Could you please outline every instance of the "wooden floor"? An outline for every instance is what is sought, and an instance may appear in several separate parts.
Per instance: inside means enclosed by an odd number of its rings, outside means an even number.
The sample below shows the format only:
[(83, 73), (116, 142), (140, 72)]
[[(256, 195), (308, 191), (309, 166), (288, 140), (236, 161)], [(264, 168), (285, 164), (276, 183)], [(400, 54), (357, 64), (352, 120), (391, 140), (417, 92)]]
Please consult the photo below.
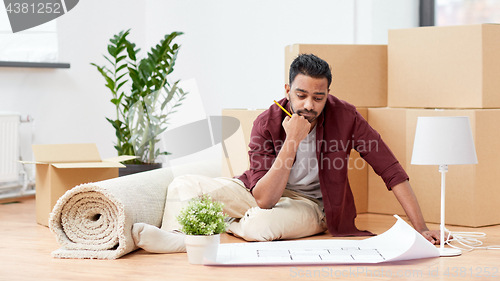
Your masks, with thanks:
[[(365, 279), (386, 280), (396, 279), (435, 280), (469, 280), (473, 279), (486, 280), (500, 280), (500, 250), (476, 250), (464, 253), (460, 257), (437, 258), (388, 263), (373, 265), (296, 266), (214, 267), (189, 264), (185, 253), (175, 254), (149, 254), (141, 249), (116, 260), (91, 260), (55, 259), (51, 257), (51, 252), (59, 248), (54, 236), (48, 228), (35, 224), (35, 203), (33, 198), (14, 203), (0, 203), (0, 280), (172, 280), (269, 280), (306, 279), (310, 280), (327, 279), (352, 279), (361, 280)], [(358, 216), (357, 223), (359, 228), (382, 234), (397, 221), (390, 215), (363, 214)], [(486, 245), (500, 245), (500, 225), (475, 229), (449, 226), (451, 231), (480, 231), (486, 233), (488, 237), (481, 239)], [(223, 234), (222, 243), (244, 242), (232, 236)], [(307, 239), (334, 239), (326, 234)], [(438, 225), (429, 225), (436, 230)], [(493, 278), (486, 277), (492, 274)]]

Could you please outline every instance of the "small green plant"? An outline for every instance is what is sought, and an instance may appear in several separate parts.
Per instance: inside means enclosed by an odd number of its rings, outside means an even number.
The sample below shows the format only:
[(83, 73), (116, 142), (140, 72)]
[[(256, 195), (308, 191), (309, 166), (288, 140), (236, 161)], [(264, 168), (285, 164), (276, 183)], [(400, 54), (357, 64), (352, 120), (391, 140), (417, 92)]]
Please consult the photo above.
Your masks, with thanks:
[(225, 219), (228, 215), (223, 213), (223, 208), (224, 204), (220, 202), (214, 201), (212, 199), (209, 195), (202, 195), (202, 196), (192, 199), (176, 218), (182, 227), (181, 231), (188, 235), (210, 235), (219, 234), (225, 232), (227, 227)]

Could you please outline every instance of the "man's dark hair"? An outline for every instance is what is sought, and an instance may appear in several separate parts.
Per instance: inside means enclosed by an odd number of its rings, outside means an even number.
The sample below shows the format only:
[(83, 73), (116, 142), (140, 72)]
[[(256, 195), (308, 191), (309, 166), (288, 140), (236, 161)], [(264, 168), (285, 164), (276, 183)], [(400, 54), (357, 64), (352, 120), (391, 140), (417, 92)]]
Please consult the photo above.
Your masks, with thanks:
[(293, 81), (298, 74), (302, 74), (310, 77), (317, 78), (327, 78), (328, 82), (328, 87), (329, 89), (332, 80), (332, 76), (330, 67), (327, 62), (320, 58), (312, 54), (302, 54), (295, 58), (290, 67), (289, 76), (289, 84), (291, 85)]

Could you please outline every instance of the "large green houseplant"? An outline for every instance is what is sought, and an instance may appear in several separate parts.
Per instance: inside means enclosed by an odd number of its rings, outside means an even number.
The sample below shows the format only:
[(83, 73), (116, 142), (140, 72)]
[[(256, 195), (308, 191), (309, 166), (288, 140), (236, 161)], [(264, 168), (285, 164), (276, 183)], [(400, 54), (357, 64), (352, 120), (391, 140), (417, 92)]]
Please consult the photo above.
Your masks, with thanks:
[(130, 33), (130, 29), (112, 36), (108, 45), (108, 55), (103, 55), (109, 64), (102, 66), (92, 63), (106, 80), (106, 86), (112, 93), (111, 101), (116, 109), (116, 119), (106, 118), (115, 129), (117, 140), (115, 147), (119, 155), (131, 155), (139, 157), (126, 164), (151, 164), (156, 162), (159, 155), (168, 155), (167, 151), (161, 151), (156, 145), (159, 141), (159, 135), (167, 129), (169, 117), (181, 103), (187, 93), (178, 87), (179, 81), (170, 82), (168, 78), (173, 71), (179, 48), (178, 44), (171, 42), (183, 32), (173, 32), (164, 36), (160, 43), (152, 47), (145, 57), (139, 60), (138, 56), (140, 49), (126, 38)]

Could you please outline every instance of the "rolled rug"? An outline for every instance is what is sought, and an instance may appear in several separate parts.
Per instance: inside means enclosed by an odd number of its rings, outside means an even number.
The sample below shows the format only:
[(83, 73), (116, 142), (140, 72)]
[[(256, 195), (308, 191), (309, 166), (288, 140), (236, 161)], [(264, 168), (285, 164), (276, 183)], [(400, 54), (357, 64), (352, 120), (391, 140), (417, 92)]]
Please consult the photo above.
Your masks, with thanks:
[(167, 191), (167, 188), (174, 176), (170, 167), (97, 182), (79, 185), (66, 192), (57, 202), (49, 218), (49, 228), (54, 233), (61, 248), (51, 253), (53, 257), (62, 258), (116, 259), (136, 249), (131, 233), (133, 224), (139, 222), (149, 224), (157, 227), (161, 226)]

